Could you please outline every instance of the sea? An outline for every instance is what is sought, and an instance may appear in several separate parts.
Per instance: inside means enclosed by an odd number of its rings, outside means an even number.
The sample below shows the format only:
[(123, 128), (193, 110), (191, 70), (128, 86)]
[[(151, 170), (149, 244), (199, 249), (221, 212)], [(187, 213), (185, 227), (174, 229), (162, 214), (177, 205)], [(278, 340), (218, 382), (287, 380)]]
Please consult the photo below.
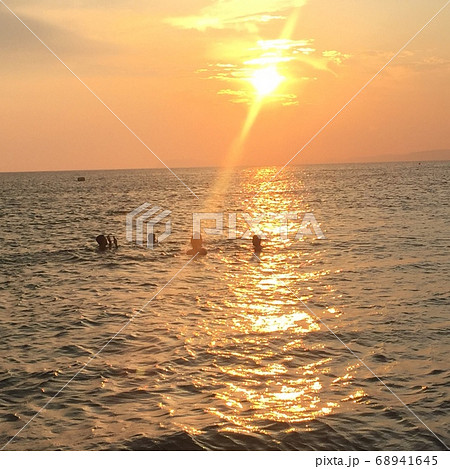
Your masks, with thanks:
[[(450, 161), (296, 166), (235, 168), (225, 177), (219, 168), (193, 168), (173, 170), (186, 186), (167, 169), (16, 173), (0, 173), (0, 448), (10, 450), (445, 450), (450, 443), (449, 305), (450, 301)], [(138, 219), (127, 222), (127, 214), (144, 204), (165, 215), (150, 225), (162, 241), (147, 247), (148, 220), (143, 221), (143, 239), (139, 238)], [(187, 255), (195, 217), (208, 218), (201, 227), (206, 256)], [(116, 236), (119, 248), (99, 252), (95, 238), (100, 234)], [(260, 229), (264, 251), (254, 255), (251, 236)]]

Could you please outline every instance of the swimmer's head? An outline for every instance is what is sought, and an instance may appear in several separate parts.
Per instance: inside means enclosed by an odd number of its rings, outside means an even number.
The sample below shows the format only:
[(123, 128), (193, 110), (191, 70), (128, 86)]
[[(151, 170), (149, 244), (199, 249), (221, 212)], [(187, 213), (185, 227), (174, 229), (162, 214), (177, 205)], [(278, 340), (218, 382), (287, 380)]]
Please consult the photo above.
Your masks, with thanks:
[(252, 239), (252, 242), (255, 247), (257, 246), (261, 246), (261, 240), (260, 236), (256, 235), (254, 235)]
[(191, 241), (191, 244), (194, 249), (198, 249), (201, 248), (203, 240), (200, 234), (201, 233), (195, 232), (192, 237), (190, 243)]
[(108, 240), (106, 236), (102, 234), (96, 237), (96, 240), (98, 244), (100, 249), (105, 249), (108, 244)]

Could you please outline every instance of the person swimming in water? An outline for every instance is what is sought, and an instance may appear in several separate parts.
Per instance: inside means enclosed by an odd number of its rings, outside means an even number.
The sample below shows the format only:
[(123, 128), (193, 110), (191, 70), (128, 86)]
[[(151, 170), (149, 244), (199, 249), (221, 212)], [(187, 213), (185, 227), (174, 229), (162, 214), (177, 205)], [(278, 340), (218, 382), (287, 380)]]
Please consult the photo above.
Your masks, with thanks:
[[(116, 237), (112, 235), (108, 235), (107, 237), (108, 245), (110, 249), (113, 247), (117, 249), (118, 247), (118, 243)], [(112, 240), (111, 238), (112, 236)]]
[(254, 250), (255, 253), (260, 253), (262, 250), (261, 240), (260, 236), (256, 235), (254, 235), (252, 239)]
[(118, 248), (118, 243), (116, 237), (112, 235), (104, 236), (106, 235), (102, 234), (96, 237), (96, 242), (97, 240), (99, 250), (102, 251), (106, 251), (107, 249)]
[(202, 246), (203, 241), (201, 235), (198, 233), (194, 233), (194, 234), (191, 238), (190, 243), (192, 247), (192, 249), (187, 250), (187, 254), (191, 255), (195, 255), (199, 254), (202, 255), (206, 255), (208, 251), (204, 248)]

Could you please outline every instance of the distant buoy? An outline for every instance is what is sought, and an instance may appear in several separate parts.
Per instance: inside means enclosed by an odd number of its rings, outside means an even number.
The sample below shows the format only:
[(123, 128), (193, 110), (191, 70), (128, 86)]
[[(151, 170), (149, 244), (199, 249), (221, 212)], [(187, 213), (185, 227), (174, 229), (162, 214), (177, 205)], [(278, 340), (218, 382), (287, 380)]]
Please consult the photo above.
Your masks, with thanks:
[(81, 182), (85, 181), (85, 177), (79, 177), (78, 176), (77, 181)]

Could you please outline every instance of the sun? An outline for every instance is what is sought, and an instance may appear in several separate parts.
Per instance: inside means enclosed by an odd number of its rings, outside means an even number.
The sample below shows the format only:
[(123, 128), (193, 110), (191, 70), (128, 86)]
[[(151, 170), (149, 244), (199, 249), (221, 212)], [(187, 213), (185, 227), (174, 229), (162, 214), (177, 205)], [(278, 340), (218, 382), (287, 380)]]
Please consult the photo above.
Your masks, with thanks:
[(266, 96), (275, 91), (278, 86), (286, 79), (279, 74), (275, 66), (269, 66), (271, 67), (262, 68), (255, 71), (249, 80), (255, 89), (257, 93), (260, 97)]

